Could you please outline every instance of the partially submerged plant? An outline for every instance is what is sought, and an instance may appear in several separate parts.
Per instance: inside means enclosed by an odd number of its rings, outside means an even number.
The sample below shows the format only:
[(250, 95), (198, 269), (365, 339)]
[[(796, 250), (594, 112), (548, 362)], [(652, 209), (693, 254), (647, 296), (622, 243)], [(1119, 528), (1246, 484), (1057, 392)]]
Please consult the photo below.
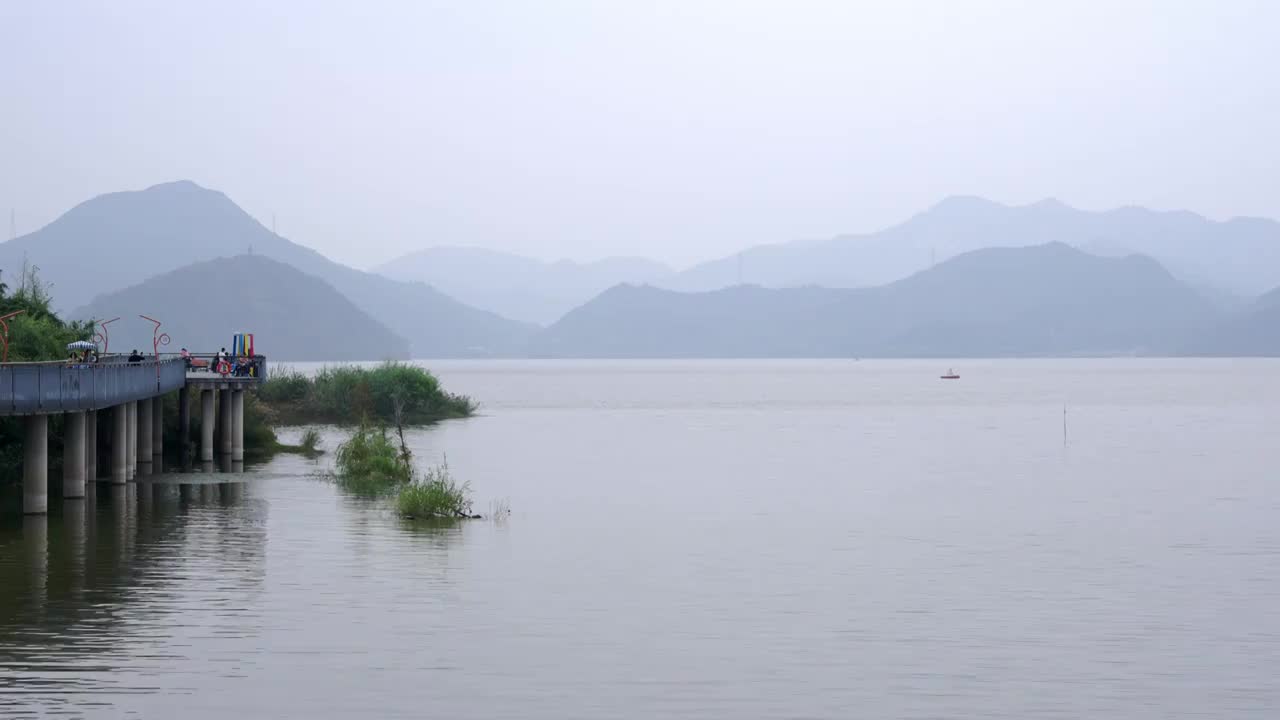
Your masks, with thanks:
[(381, 494), (413, 481), (413, 466), (401, 456), (385, 429), (362, 426), (345, 442), (338, 447), (335, 459), (335, 478), (338, 483), (349, 490), (363, 494)]
[(446, 462), (426, 471), (421, 477), (414, 480), (400, 490), (396, 500), (396, 510), (403, 517), (413, 519), (435, 519), (470, 518), (472, 509), (469, 483), (458, 484), (452, 477)]
[(298, 444), (304, 454), (313, 455), (320, 454), (319, 445), (321, 440), (321, 436), (318, 430), (314, 428), (308, 428), (303, 431)]
[(402, 424), (397, 422), (398, 447), (387, 429), (363, 426), (337, 448), (333, 479), (347, 490), (360, 494), (379, 495), (395, 492), (396, 512), (403, 517), (413, 519), (448, 519), (473, 517), (469, 483), (454, 481), (446, 461), (419, 474), (414, 468), (412, 454), (407, 445)]

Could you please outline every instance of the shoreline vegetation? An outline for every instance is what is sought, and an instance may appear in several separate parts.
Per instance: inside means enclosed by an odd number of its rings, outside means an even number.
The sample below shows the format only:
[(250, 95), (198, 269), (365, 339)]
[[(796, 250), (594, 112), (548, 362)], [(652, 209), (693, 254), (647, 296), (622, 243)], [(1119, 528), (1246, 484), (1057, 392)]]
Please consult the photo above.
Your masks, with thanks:
[(311, 377), (285, 365), (272, 368), (256, 394), (267, 423), (273, 425), (295, 425), (318, 424), (353, 425), (369, 423), (418, 425), (472, 416), (478, 407), (469, 397), (446, 392), (432, 373), (420, 367), (395, 361), (389, 361), (372, 368), (350, 365), (326, 366)]

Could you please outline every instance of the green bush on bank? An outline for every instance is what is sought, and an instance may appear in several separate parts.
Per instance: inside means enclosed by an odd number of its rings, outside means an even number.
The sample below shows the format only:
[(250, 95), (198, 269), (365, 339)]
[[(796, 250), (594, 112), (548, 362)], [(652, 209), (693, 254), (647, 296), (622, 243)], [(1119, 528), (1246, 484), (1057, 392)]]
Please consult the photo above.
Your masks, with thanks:
[(411, 482), (413, 478), (412, 466), (392, 441), (386, 429), (362, 426), (345, 442), (338, 447), (335, 458), (335, 478), (339, 485), (357, 494), (378, 495), (388, 493)]
[(331, 423), (336, 424), (353, 424), (367, 422), (423, 424), (445, 419), (466, 417), (474, 413), (476, 406), (469, 398), (444, 391), (435, 376), (423, 368), (398, 362), (388, 362), (376, 367), (345, 366), (327, 367), (310, 377), (290, 368), (273, 368), (259, 390), (260, 398), (273, 418), (281, 424)]

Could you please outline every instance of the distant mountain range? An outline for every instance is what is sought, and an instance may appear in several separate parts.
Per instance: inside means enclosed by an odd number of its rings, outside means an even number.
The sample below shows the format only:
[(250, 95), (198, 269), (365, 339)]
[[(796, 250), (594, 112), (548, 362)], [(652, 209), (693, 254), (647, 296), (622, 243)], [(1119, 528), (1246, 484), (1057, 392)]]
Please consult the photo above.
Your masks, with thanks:
[[(1189, 213), (1159, 213), (1134, 208), (1091, 214), (1051, 201), (1013, 208), (974, 198), (952, 198), (894, 228), (867, 235), (764, 246), (678, 273), (651, 261), (623, 257), (589, 264), (547, 263), (511, 255), (463, 248), (434, 248), (400, 258), (369, 273), (343, 266), (267, 230), (224, 195), (184, 181), (89, 199), (40, 230), (0, 245), (0, 268), (15, 275), (25, 262), (37, 265), (59, 305), (78, 318), (118, 316), (132, 319), (112, 326), (113, 348), (149, 346), (150, 328), (137, 314), (155, 314), (178, 343), (200, 351), (225, 345), (233, 332), (255, 332), (263, 351), (276, 358), (331, 360), (405, 357), (886, 357), (1105, 355), (1280, 355), (1280, 223), (1243, 218), (1219, 224)], [(551, 322), (546, 328), (501, 316), (495, 309), (532, 321)], [(433, 286), (440, 286), (485, 310), (459, 300)]]
[(1280, 355), (1280, 287), (1259, 298), (1241, 311), (1232, 314), (1213, 330), (1182, 349), (1184, 354), (1229, 357), (1266, 356), (1275, 357)]
[(447, 247), (429, 248), (400, 257), (374, 269), (378, 273), (400, 280), (425, 282), (466, 303), (518, 320), (545, 325), (556, 321), (567, 312), (612, 286), (622, 283), (656, 283), (675, 275), (671, 268), (655, 261), (639, 258), (610, 258), (588, 263), (576, 263), (571, 261), (547, 262), (512, 254), (477, 248)]
[[(53, 284), (54, 300), (64, 309), (83, 306), (96, 296), (137, 284), (153, 276), (193, 263), (250, 252), (276, 260), (329, 283), (362, 310), (407, 340), (414, 357), (439, 357), (521, 354), (535, 327), (465, 305), (423, 283), (397, 281), (341, 265), (269, 231), (221, 193), (184, 181), (158, 185), (141, 191), (106, 194), (80, 204), (40, 230), (0, 245), (0, 268), (18, 270), (25, 260), (38, 266), (42, 277)], [(317, 310), (295, 319), (326, 333), (328, 320)], [(138, 308), (163, 315), (167, 307)]]
[(875, 289), (841, 289), (810, 287), (779, 289), (745, 286), (700, 293), (682, 293), (650, 287), (618, 286), (564, 317), (535, 338), (532, 354), (550, 357), (884, 357), (1101, 355), (1174, 353), (1188, 346), (1222, 319), (1222, 312), (1147, 257), (1106, 258), (1089, 255), (1060, 242), (1031, 247), (984, 249), (961, 255), (910, 277)]
[(956, 255), (988, 247), (1015, 247), (1061, 242), (1095, 254), (1114, 257), (1142, 254), (1154, 258), (1182, 280), (1216, 298), (1229, 299), (1233, 295), (1251, 297), (1280, 285), (1280, 223), (1265, 218), (1240, 218), (1219, 223), (1189, 212), (1158, 212), (1132, 206), (1098, 213), (1078, 210), (1052, 199), (1025, 206), (1009, 206), (974, 197), (951, 197), (900, 224), (878, 232), (759, 246), (687, 269), (659, 285), (677, 290), (706, 291), (734, 285), (742, 281), (773, 288), (812, 285), (849, 288), (877, 286), (896, 281)]
[[(408, 359), (409, 343), (363, 311), (324, 281), (261, 255), (242, 255), (192, 264), (161, 274), (129, 288), (103, 295), (75, 313), (79, 316), (108, 319), (119, 316), (123, 321), (110, 324), (112, 351), (127, 351), (137, 348), (149, 353), (152, 349), (152, 326), (136, 320), (139, 309), (146, 308), (164, 321), (161, 329), (173, 340), (165, 350), (174, 353), (181, 347), (210, 352), (228, 344), (232, 334), (253, 330), (260, 350), (274, 360), (341, 360)], [(306, 322), (306, 318), (323, 318), (322, 322)]]

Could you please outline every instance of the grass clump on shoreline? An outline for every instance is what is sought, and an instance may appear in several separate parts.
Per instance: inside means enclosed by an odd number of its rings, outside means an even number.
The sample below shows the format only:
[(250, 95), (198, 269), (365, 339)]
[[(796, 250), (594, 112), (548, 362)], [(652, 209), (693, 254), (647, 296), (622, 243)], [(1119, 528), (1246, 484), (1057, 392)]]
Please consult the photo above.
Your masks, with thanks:
[(396, 362), (387, 362), (372, 368), (347, 365), (324, 368), (311, 377), (290, 368), (274, 368), (259, 389), (259, 396), (277, 424), (306, 424), (315, 423), (354, 424), (364, 422), (423, 424), (446, 419), (467, 417), (474, 413), (476, 406), (470, 398), (445, 392), (433, 374), (417, 366)]

